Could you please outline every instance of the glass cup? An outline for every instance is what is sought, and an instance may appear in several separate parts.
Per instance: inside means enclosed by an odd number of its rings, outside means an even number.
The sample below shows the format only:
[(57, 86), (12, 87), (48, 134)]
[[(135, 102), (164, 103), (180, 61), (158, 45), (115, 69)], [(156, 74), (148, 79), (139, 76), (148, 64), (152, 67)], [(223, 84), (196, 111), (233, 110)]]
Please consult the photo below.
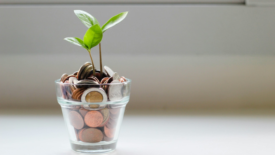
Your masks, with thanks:
[(56, 86), (57, 100), (60, 105), (62, 109), (63, 116), (69, 132), (69, 137), (72, 149), (77, 152), (98, 153), (111, 151), (115, 150), (118, 138), (120, 128), (123, 118), (126, 105), (129, 101), (130, 95), (131, 80), (126, 78), (126, 82), (122, 82), (105, 84), (91, 84), (87, 83), (81, 84), (75, 84), (67, 82), (63, 83), (60, 79), (55, 81)]

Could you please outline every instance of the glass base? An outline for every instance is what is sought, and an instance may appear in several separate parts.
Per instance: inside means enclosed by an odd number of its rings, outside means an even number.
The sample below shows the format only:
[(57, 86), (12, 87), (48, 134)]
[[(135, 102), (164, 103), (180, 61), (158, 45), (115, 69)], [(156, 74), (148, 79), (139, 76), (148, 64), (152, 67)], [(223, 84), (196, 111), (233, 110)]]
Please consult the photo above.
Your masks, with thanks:
[(79, 144), (71, 142), (71, 146), (74, 151), (84, 153), (104, 153), (114, 151), (116, 147), (116, 142), (104, 144), (90, 144), (92, 143)]

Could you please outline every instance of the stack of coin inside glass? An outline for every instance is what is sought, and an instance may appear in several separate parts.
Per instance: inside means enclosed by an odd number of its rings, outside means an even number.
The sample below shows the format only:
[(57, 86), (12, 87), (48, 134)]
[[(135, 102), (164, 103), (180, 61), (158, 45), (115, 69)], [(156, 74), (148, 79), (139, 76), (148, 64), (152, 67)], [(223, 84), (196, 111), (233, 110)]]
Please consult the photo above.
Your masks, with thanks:
[(111, 141), (114, 137), (120, 110), (120, 108), (112, 108), (108, 106), (102, 109), (98, 110), (89, 110), (85, 108), (82, 106), (72, 106), (75, 108), (70, 108), (68, 112), (69, 120), (71, 125), (74, 127), (75, 131), (76, 139), (83, 142), (94, 143), (102, 141)]
[(125, 77), (121, 76), (121, 77), (115, 72), (108, 67), (104, 66), (105, 73), (104, 71), (101, 76), (99, 71), (95, 70), (95, 77), (93, 74), (93, 68), (91, 63), (86, 62), (78, 71), (70, 75), (66, 74), (66, 73), (61, 76), (61, 84), (62, 96), (64, 99), (76, 101), (87, 102), (102, 102), (119, 100), (126, 96), (128, 91), (127, 85), (123, 82), (127, 81)]
[[(70, 75), (66, 74), (62, 74), (60, 85), (62, 96), (65, 100), (70, 100), (75, 102), (96, 103), (100, 102), (117, 101), (128, 95), (129, 89), (127, 86), (125, 77), (121, 77), (115, 72), (108, 67), (104, 65), (104, 71), (101, 75), (99, 71), (95, 71), (95, 77), (93, 74), (93, 69), (92, 64), (87, 62), (76, 72)], [(102, 141), (111, 141), (114, 137), (116, 125), (118, 120), (120, 109), (107, 104), (85, 104), (81, 105), (74, 105), (68, 108), (68, 112), (70, 124), (74, 127), (77, 140), (84, 142), (94, 143)]]

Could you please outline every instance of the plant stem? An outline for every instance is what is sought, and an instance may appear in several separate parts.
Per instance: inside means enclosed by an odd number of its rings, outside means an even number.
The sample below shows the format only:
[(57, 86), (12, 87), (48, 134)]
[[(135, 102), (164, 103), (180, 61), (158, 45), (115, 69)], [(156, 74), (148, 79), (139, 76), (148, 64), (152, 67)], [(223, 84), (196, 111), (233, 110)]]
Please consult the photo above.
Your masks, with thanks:
[(102, 77), (102, 62), (101, 49), (101, 43), (99, 43), (99, 48), (100, 62), (100, 77)]
[(95, 76), (95, 69), (93, 60), (89, 49), (88, 52), (90, 56), (93, 68), (93, 76)]

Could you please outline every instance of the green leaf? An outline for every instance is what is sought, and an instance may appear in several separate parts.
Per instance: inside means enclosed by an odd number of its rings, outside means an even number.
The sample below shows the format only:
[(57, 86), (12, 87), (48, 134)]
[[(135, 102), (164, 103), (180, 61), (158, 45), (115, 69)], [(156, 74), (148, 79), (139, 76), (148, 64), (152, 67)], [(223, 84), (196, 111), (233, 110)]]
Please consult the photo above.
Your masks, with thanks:
[(87, 49), (86, 45), (84, 43), (80, 38), (74, 37), (67, 37), (63, 39), (71, 43), (76, 45), (81, 46), (86, 49)]
[(87, 30), (83, 38), (83, 40), (88, 49), (89, 50), (100, 43), (102, 39), (103, 33), (101, 27), (100, 28), (99, 24), (95, 24), (97, 25), (94, 25)]
[(93, 16), (86, 12), (81, 10), (74, 10), (75, 15), (81, 20), (83, 24), (89, 28), (94, 25), (96, 24), (100, 24), (99, 23), (96, 18), (93, 17)]
[(107, 21), (102, 27), (102, 31), (104, 32), (108, 29), (114, 26), (123, 20), (127, 16), (128, 12), (124, 12), (120, 13), (114, 16)]

